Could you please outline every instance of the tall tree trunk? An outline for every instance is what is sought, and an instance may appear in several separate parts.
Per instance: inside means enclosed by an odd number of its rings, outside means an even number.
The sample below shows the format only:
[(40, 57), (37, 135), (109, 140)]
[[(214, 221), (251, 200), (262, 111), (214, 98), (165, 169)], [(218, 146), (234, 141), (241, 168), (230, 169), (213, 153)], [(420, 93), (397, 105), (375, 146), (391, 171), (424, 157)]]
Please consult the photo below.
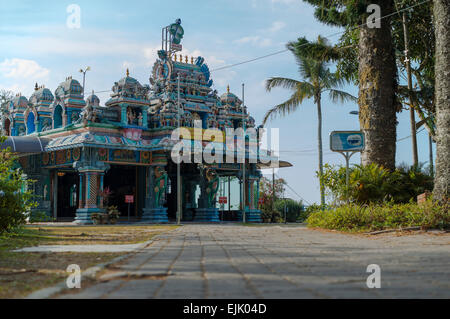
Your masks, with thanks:
[(319, 171), (320, 190), (321, 206), (325, 206), (325, 198), (324, 187), (322, 179), (323, 173), (323, 165), (322, 134), (322, 118), (321, 103), (321, 99), (320, 92), (319, 94), (316, 98), (318, 115), (318, 143), (319, 165)]
[[(395, 169), (396, 135), (396, 101), (395, 92), (397, 84), (397, 75), (389, 17), (381, 19), (381, 28), (371, 28), (366, 25), (360, 27), (359, 40), (359, 78), (360, 82), (359, 89), (359, 117), (361, 130), (365, 132), (366, 142), (366, 147), (361, 156), (363, 165), (374, 163), (381, 165), (391, 170)], [(392, 13), (393, 0), (379, 0), (371, 2), (380, 6), (382, 16)]]
[(434, 0), (434, 17), (435, 25), (436, 47), (435, 78), (436, 123), (436, 161), (434, 187), (433, 196), (435, 200), (442, 202), (448, 200), (450, 180), (450, 85), (450, 0)]
[(412, 97), (412, 93), (411, 93), (413, 89), (412, 84), (412, 75), (409, 56), (409, 39), (407, 25), (406, 12), (404, 11), (402, 15), (402, 21), (404, 34), (405, 56), (405, 61), (407, 73), (408, 85), (409, 94), (410, 110), (410, 116), (411, 136), (413, 159), (413, 165), (418, 168), (418, 161), (417, 134), (416, 130), (415, 113), (415, 109), (414, 102)]

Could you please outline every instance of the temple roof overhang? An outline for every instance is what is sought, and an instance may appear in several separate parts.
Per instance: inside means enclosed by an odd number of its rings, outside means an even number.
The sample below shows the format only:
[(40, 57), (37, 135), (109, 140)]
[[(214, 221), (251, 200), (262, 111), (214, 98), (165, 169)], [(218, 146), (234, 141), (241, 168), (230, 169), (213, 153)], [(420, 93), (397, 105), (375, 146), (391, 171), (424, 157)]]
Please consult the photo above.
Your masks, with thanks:
[(12, 152), (21, 154), (21, 156), (41, 153), (46, 151), (46, 146), (50, 143), (51, 139), (39, 137), (31, 136), (21, 137), (11, 136), (7, 137), (6, 141), (0, 145), (0, 148), (3, 149), (10, 147)]

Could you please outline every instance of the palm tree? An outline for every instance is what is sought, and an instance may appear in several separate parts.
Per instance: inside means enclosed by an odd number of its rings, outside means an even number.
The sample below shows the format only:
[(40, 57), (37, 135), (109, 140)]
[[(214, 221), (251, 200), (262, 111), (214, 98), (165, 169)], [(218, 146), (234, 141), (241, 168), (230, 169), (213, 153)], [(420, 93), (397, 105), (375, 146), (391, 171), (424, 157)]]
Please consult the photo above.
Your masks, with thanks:
[(345, 81), (334, 73), (330, 72), (327, 63), (322, 60), (317, 60), (298, 54), (294, 47), (294, 43), (290, 43), (286, 46), (294, 55), (299, 68), (299, 72), (304, 81), (280, 77), (273, 77), (266, 81), (266, 90), (270, 92), (272, 88), (279, 87), (285, 88), (293, 91), (292, 96), (286, 101), (270, 109), (266, 114), (263, 121), (264, 126), (269, 118), (273, 118), (276, 114), (285, 115), (297, 110), (304, 100), (312, 98), (317, 107), (318, 117), (318, 140), (319, 162), (319, 175), (320, 183), (321, 205), (325, 206), (325, 200), (324, 187), (321, 178), (323, 174), (322, 132), (322, 106), (321, 101), (322, 97), (322, 93), (328, 92), (330, 99), (334, 102), (357, 101), (357, 98), (346, 92), (337, 89), (342, 87)]
[(436, 139), (436, 167), (435, 182), (433, 194), (434, 200), (445, 203), (449, 201), (450, 191), (450, 163), (449, 159), (450, 153), (449, 121), (450, 117), (450, 102), (448, 97), (450, 90), (450, 83), (448, 75), (448, 71), (450, 67), (450, 31), (447, 24), (450, 20), (450, 9), (448, 5), (448, 1), (440, 0), (434, 0), (434, 14), (436, 41), (436, 55), (435, 70), (436, 86), (435, 90), (436, 112), (436, 126), (437, 130)]

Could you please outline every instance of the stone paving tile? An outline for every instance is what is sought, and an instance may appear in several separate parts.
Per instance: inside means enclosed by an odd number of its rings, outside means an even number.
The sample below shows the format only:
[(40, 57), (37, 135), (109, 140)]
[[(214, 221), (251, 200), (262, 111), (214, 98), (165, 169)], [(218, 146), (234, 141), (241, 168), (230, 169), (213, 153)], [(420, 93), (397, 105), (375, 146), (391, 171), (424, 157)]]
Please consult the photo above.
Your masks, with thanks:
[[(439, 236), (427, 235), (367, 237), (309, 230), (302, 226), (293, 227), (269, 226), (246, 227), (235, 225), (200, 225), (190, 224), (163, 235), (158, 236), (153, 243), (118, 266), (120, 270), (124, 270), (135, 275), (146, 275), (141, 279), (126, 280), (118, 279), (95, 285), (67, 298), (178, 298), (182, 299), (197, 298), (280, 298), (284, 299), (301, 298), (450, 298), (450, 236)], [(381, 268), (381, 289), (368, 289), (365, 281), (369, 275), (366, 271), (368, 264), (378, 264)], [(165, 275), (152, 277), (148, 275)]]
[(115, 299), (147, 299), (154, 298), (155, 293), (162, 284), (163, 280), (141, 279), (137, 280), (124, 281), (111, 292), (104, 296), (102, 298)]
[(120, 281), (112, 281), (108, 282), (103, 282), (87, 288), (82, 290), (82, 292), (77, 294), (66, 294), (61, 296), (60, 295), (58, 299), (98, 299), (102, 297), (104, 295), (118, 287), (121, 283)]

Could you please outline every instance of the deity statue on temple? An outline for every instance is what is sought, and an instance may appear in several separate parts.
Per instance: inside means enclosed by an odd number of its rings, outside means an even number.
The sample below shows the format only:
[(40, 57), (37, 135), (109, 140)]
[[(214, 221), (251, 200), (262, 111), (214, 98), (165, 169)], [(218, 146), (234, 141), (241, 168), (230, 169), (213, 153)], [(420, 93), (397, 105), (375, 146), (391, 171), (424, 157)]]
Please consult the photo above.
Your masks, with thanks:
[(209, 167), (206, 171), (206, 177), (207, 181), (206, 192), (208, 196), (208, 207), (213, 207), (214, 203), (219, 186), (219, 178), (215, 170)]
[(155, 177), (154, 186), (155, 184), (154, 190), (155, 208), (160, 208), (161, 206), (161, 201), (166, 189), (168, 178), (167, 172), (162, 168), (158, 166), (155, 169), (154, 173)]
[(134, 111), (133, 111), (131, 107), (128, 107), (127, 110), (127, 116), (128, 124), (133, 124), (135, 119), (136, 119), (136, 115)]

